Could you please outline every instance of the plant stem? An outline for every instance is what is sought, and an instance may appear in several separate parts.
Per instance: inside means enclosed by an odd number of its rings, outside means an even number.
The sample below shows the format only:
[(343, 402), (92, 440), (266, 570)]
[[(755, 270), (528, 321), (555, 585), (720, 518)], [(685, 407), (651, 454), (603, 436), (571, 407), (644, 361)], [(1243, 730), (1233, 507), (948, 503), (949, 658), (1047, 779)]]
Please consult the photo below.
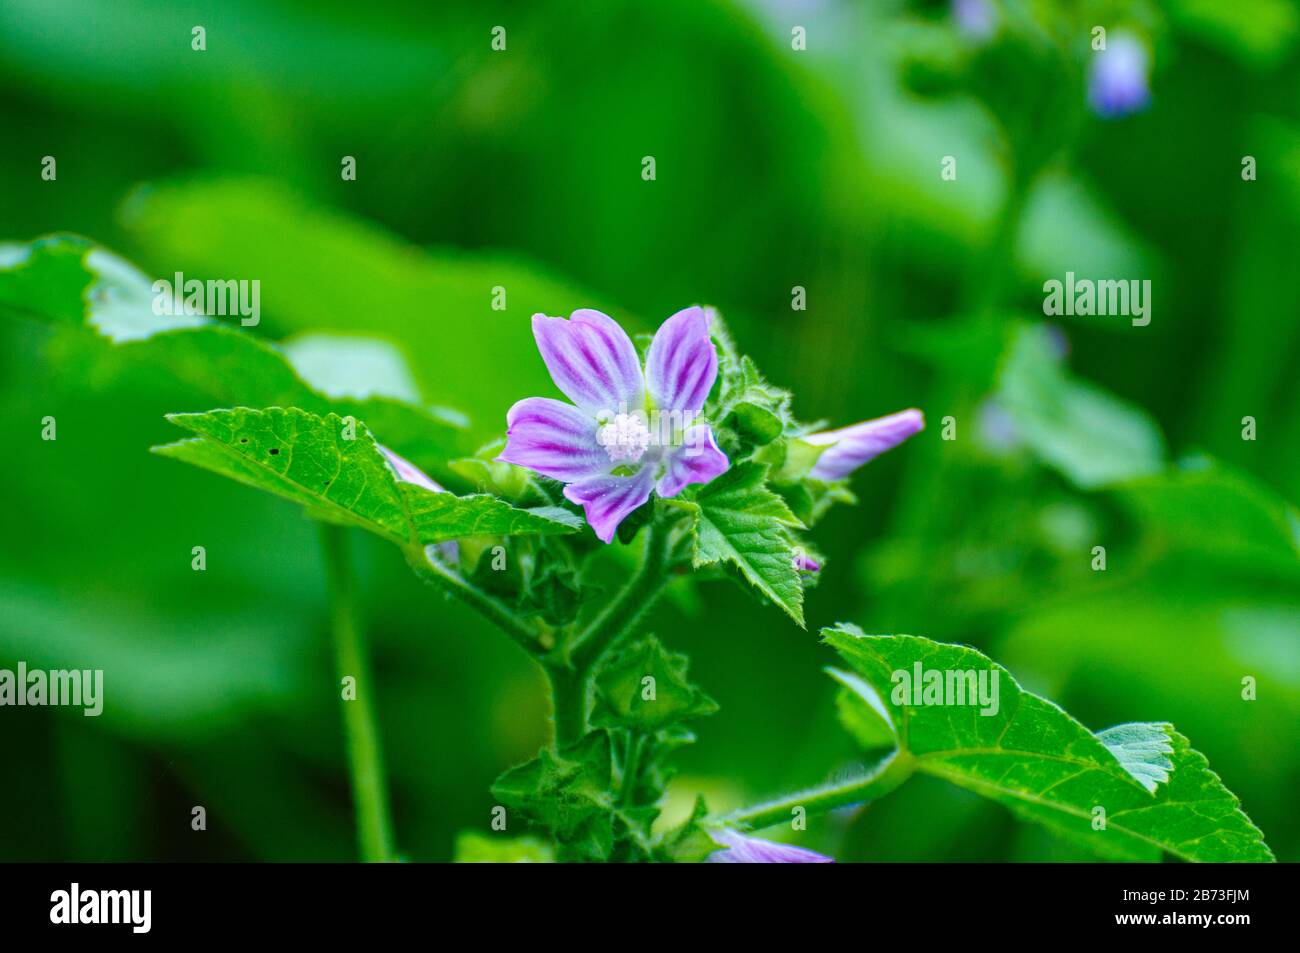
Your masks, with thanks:
[(616, 598), (606, 608), (574, 641), (571, 648), (571, 658), (579, 673), (587, 674), (608, 650), (630, 631), (643, 618), (662, 592), (666, 584), (666, 569), (670, 532), (669, 528), (653, 521), (647, 528), (641, 565)]
[(357, 618), (356, 602), (345, 531), (342, 527), (321, 522), (320, 534), (329, 597), (330, 619), (339, 680), (350, 675), (355, 681), (355, 698), (342, 700), (344, 731), (354, 798), (360, 856), (363, 862), (385, 862), (393, 859), (392, 837), (387, 788), (373, 703), (373, 686), (363, 634)]
[(515, 641), (532, 657), (539, 659), (543, 651), (536, 628), (505, 606), (497, 599), (465, 580), (461, 575), (435, 559), (430, 558), (424, 547), (417, 545), (405, 549), (407, 561), (416, 575), (426, 582), (451, 594), (493, 622)]
[(668, 528), (652, 522), (647, 528), (642, 559), (639, 569), (615, 598), (568, 646), (540, 659), (549, 677), (552, 691), (555, 734), (554, 743), (557, 747), (580, 740), (586, 733), (592, 677), (600, 660), (635, 628), (666, 587), (666, 569), (670, 533)]
[(823, 813), (841, 807), (874, 800), (892, 792), (910, 777), (914, 769), (914, 759), (906, 752), (899, 750), (886, 757), (863, 776), (846, 781), (810, 789), (732, 813), (715, 819), (718, 824), (756, 830), (791, 821), (794, 809), (802, 807), (808, 814)]
[(621, 776), (620, 787), (620, 805), (626, 807), (632, 805), (635, 788), (637, 784), (643, 750), (648, 741), (648, 736), (637, 732), (629, 741)]
[(557, 748), (580, 740), (586, 734), (586, 697), (578, 673), (570, 668), (546, 665), (545, 670), (550, 681), (553, 710), (553, 746)]

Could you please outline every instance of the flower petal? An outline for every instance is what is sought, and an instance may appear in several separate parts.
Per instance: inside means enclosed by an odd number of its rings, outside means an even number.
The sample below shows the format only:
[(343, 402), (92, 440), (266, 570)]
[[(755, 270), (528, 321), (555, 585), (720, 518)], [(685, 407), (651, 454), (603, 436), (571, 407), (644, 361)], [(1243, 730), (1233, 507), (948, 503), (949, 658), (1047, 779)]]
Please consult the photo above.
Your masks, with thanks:
[(575, 310), (569, 320), (538, 314), (533, 316), (533, 331), (540, 353), (556, 386), (579, 407), (593, 415), (623, 413), (641, 409), (644, 402), (644, 381), (636, 349), (625, 331), (608, 316), (590, 309)]
[(920, 410), (910, 409), (895, 414), (867, 421), (837, 430), (806, 435), (800, 439), (817, 446), (827, 446), (809, 474), (815, 479), (829, 482), (842, 479), (873, 458), (897, 445), (924, 428), (924, 417)]
[(644, 467), (633, 476), (600, 476), (577, 482), (565, 487), (564, 494), (569, 500), (583, 506), (587, 521), (592, 527), (597, 537), (607, 544), (611, 542), (618, 527), (625, 518), (649, 499), (653, 483), (653, 473), (650, 467)]
[(507, 444), (497, 459), (523, 467), (564, 482), (572, 482), (607, 473), (611, 465), (608, 453), (597, 442), (597, 424), (590, 415), (564, 402), (547, 398), (534, 397), (522, 400), (513, 405), (507, 415)]
[(797, 551), (791, 563), (797, 571), (815, 573), (820, 572), (821, 566), (822, 565), (802, 551)]
[[(449, 492), (412, 463), (381, 444), (376, 443), (376, 447), (383, 455), (399, 481), (413, 484), (435, 493), (445, 493)], [(452, 566), (459, 566), (459, 543), (454, 540), (426, 546), (426, 557), (432, 559), (437, 558)]]
[(687, 415), (699, 414), (717, 377), (718, 361), (716, 349), (709, 335), (710, 316), (703, 308), (696, 306), (678, 312), (666, 320), (657, 331), (647, 353), (646, 380), (653, 401), (660, 412), (672, 411)]
[(710, 854), (706, 861), (713, 863), (833, 863), (835, 859), (810, 850), (743, 835), (733, 830), (718, 830), (709, 832), (714, 841), (726, 848)]
[(382, 445), (375, 444), (394, 471), (399, 480), (417, 485), (436, 493), (448, 492), (417, 467), (409, 461)]
[(1091, 107), (1102, 119), (1120, 118), (1144, 109), (1150, 103), (1149, 74), (1149, 55), (1143, 43), (1132, 34), (1121, 33), (1111, 36), (1108, 48), (1093, 55), (1088, 84), (1088, 95)]
[(665, 459), (667, 467), (656, 488), (659, 496), (669, 498), (677, 495), (687, 485), (693, 483), (707, 483), (723, 473), (729, 468), (729, 459), (718, 447), (710, 427), (706, 424), (696, 424), (685, 431), (683, 444), (670, 450)]

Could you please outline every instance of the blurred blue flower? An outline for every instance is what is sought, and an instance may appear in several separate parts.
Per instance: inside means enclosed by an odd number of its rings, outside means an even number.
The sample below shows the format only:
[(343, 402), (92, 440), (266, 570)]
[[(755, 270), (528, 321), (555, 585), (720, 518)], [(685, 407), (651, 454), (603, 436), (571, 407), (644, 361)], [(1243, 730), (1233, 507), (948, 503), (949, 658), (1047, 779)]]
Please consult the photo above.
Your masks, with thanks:
[(1149, 56), (1146, 46), (1132, 34), (1120, 33), (1110, 39), (1105, 49), (1095, 53), (1088, 80), (1088, 98), (1093, 111), (1102, 118), (1110, 119), (1123, 117), (1141, 111), (1150, 102), (1149, 77)]
[(993, 0), (951, 0), (951, 12), (960, 32), (974, 40), (985, 40), (993, 36), (996, 31), (999, 20), (999, 12)]

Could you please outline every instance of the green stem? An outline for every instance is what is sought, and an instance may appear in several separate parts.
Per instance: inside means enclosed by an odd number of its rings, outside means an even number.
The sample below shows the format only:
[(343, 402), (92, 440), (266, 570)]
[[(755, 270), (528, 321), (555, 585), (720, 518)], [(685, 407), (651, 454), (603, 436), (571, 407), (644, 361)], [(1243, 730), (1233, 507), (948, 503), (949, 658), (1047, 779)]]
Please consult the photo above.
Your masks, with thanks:
[(670, 533), (669, 527), (653, 522), (647, 528), (642, 560), (637, 572), (627, 583), (621, 592), (572, 644), (570, 655), (576, 669), (581, 673), (589, 673), (608, 650), (635, 627), (653, 605), (667, 584), (666, 572)]
[(577, 672), (569, 668), (546, 665), (545, 670), (550, 681), (553, 710), (553, 744), (556, 748), (579, 741), (586, 734), (586, 698)]
[(500, 601), (467, 581), (458, 573), (435, 559), (430, 558), (424, 547), (417, 545), (405, 550), (408, 563), (417, 576), (426, 582), (454, 596), (493, 622), (522, 647), (531, 657), (540, 658), (544, 651), (536, 628), (505, 606)]
[(639, 569), (610, 604), (572, 642), (541, 659), (551, 683), (556, 747), (574, 742), (586, 735), (592, 677), (602, 658), (632, 632), (666, 587), (666, 572), (670, 538), (669, 528), (653, 522), (647, 528), (642, 560)]
[(713, 820), (717, 824), (755, 830), (790, 822), (795, 808), (802, 808), (810, 815), (826, 812), (837, 808), (877, 799), (895, 790), (912, 775), (915, 762), (911, 755), (901, 750), (895, 752), (880, 762), (865, 775), (846, 781), (810, 789), (722, 816)]
[(999, 208), (985, 247), (972, 257), (972, 267), (966, 278), (964, 290), (965, 309), (970, 315), (987, 318), (1002, 298), (1005, 285), (1013, 261), (1028, 189), (1031, 183), (1023, 180), (1016, 175), (1016, 169), (1011, 169), (1008, 176), (1007, 194)]
[(626, 807), (632, 804), (635, 788), (637, 784), (641, 758), (648, 739), (647, 735), (637, 733), (629, 741), (620, 784), (620, 805)]
[(360, 856), (364, 862), (385, 862), (393, 859), (392, 832), (385, 775), (373, 703), (373, 684), (363, 634), (357, 618), (355, 591), (349, 561), (345, 529), (336, 525), (320, 523), (320, 534), (329, 598), (330, 619), (339, 679), (350, 676), (354, 679), (355, 698), (342, 700), (344, 731), (354, 798)]

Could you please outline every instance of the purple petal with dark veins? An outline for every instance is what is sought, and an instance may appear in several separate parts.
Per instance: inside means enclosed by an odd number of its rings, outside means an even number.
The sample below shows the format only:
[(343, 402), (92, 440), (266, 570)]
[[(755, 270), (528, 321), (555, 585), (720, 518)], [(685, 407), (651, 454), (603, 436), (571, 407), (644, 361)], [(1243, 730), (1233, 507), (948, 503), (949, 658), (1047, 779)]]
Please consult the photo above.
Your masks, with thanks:
[(591, 415), (564, 402), (548, 398), (533, 397), (522, 400), (513, 405), (507, 415), (507, 444), (497, 459), (523, 467), (564, 482), (572, 482), (607, 473), (611, 465), (608, 452), (597, 443), (597, 423)]
[(894, 447), (924, 428), (924, 417), (920, 410), (910, 409), (904, 411), (837, 430), (806, 435), (800, 439), (813, 445), (826, 447), (809, 474), (812, 478), (829, 482), (842, 479), (873, 458)]
[(835, 863), (834, 859), (813, 851), (744, 835), (732, 830), (709, 831), (712, 839), (725, 848), (709, 855), (706, 862), (715, 863)]
[(607, 544), (611, 542), (618, 527), (625, 517), (649, 500), (653, 483), (653, 473), (650, 467), (644, 467), (633, 476), (610, 476), (596, 477), (573, 483), (565, 487), (564, 494), (569, 500), (583, 506), (587, 521), (592, 527), (597, 537)]
[(647, 353), (645, 379), (652, 399), (659, 412), (675, 412), (688, 416), (698, 414), (702, 409), (717, 376), (718, 362), (716, 349), (709, 335), (710, 316), (703, 308), (696, 306), (678, 312), (666, 320), (657, 331)]
[(534, 335), (544, 361), (556, 386), (579, 407), (593, 415), (627, 413), (642, 409), (644, 402), (644, 380), (636, 349), (625, 331), (608, 316), (590, 309), (575, 310), (569, 320), (538, 314), (532, 318)]
[(655, 487), (660, 497), (669, 498), (677, 495), (686, 485), (694, 483), (707, 483), (723, 473), (729, 468), (728, 458), (718, 447), (710, 427), (705, 424), (696, 424), (685, 431), (682, 445), (671, 448), (665, 458), (667, 469)]

